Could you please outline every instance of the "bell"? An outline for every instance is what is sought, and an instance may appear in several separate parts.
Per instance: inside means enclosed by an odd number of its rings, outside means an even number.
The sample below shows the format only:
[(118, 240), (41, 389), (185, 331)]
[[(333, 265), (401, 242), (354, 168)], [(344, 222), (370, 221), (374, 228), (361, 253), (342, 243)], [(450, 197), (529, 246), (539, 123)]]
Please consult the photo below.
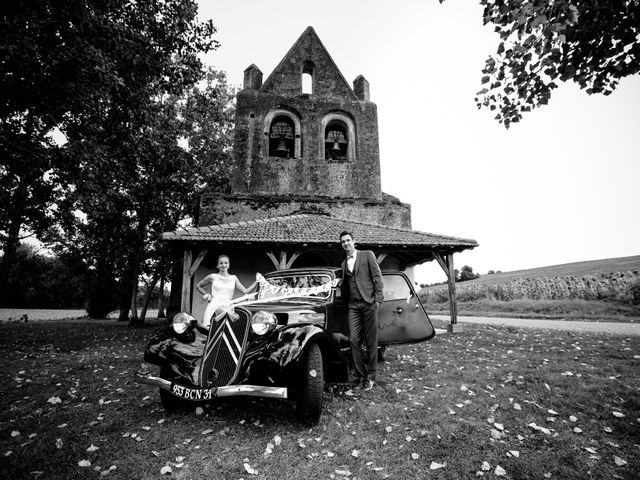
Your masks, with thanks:
[(282, 157), (288, 157), (289, 153), (289, 149), (287, 148), (286, 143), (284, 139), (280, 139), (279, 143), (275, 151), (276, 155)]
[(331, 153), (334, 155), (339, 155), (341, 154), (341, 150), (338, 142), (334, 142), (334, 143), (331, 149)]

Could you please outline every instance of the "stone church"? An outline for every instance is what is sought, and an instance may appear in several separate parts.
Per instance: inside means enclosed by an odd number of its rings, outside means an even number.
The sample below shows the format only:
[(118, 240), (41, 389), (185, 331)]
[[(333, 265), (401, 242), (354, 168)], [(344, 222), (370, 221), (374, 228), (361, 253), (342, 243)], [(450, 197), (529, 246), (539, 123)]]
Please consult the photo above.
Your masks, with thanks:
[(396, 198), (381, 191), (377, 106), (370, 99), (368, 81), (361, 74), (349, 85), (312, 27), (308, 27), (265, 80), (261, 71), (255, 64), (245, 69), (243, 88), (237, 95), (233, 169), (229, 193), (206, 192), (201, 196), (199, 225), (163, 234), (163, 238), (184, 254), (182, 293), (182, 308), (199, 315), (205, 309), (198, 295), (193, 296), (193, 284), (215, 269), (218, 255), (225, 254), (231, 257), (231, 273), (236, 274), (245, 285), (252, 284), (256, 273), (285, 268), (324, 265), (339, 265), (344, 255), (338, 244), (339, 233), (344, 230), (352, 231), (357, 248), (370, 249), (376, 253), (382, 269), (400, 269), (412, 275), (412, 266), (436, 259), (450, 278), (453, 272), (453, 253), (478, 246), (475, 240), (411, 231), (411, 207)]

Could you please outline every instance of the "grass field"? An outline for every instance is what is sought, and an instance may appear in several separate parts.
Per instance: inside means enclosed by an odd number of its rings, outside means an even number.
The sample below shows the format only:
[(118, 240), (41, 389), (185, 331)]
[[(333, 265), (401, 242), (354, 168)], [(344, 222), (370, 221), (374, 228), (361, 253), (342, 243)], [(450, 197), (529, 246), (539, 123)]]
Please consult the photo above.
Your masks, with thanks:
[(468, 325), (463, 335), (442, 335), (424, 344), (391, 348), (379, 374), (380, 385), (370, 392), (350, 394), (340, 387), (325, 393), (325, 410), (319, 425), (307, 429), (294, 422), (290, 405), (281, 401), (231, 400), (212, 404), (203, 411), (166, 415), (160, 405), (156, 389), (132, 382), (132, 373), (141, 367), (143, 348), (152, 328), (132, 329), (116, 322), (89, 323), (41, 322), (0, 325), (0, 377), (4, 408), (0, 414), (0, 477), (15, 479), (74, 479), (101, 478), (134, 479), (282, 479), (474, 478), (545, 479), (631, 479), (640, 478), (640, 339), (591, 334), (559, 333)]
[(529, 269), (498, 273), (489, 275), (483, 275), (479, 278), (464, 283), (473, 284), (486, 284), (488, 285), (500, 283), (520, 278), (537, 278), (594, 275), (607, 274), (617, 272), (640, 271), (640, 255), (636, 256), (624, 257), (570, 263)]

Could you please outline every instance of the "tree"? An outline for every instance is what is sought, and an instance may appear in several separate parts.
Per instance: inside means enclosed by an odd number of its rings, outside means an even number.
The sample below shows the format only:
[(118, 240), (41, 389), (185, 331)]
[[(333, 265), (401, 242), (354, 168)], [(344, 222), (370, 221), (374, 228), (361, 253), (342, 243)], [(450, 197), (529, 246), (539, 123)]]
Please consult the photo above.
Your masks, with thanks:
[(461, 282), (462, 282), (475, 279), (480, 277), (480, 275), (474, 273), (472, 267), (468, 266), (464, 265), (466, 266), (463, 266), (459, 274), (460, 275), (456, 274), (456, 281)]
[(573, 81), (589, 94), (612, 94), (621, 78), (640, 73), (640, 3), (636, 0), (557, 0), (552, 2), (544, 0), (482, 0), (484, 24), (493, 24), (501, 40), (495, 55), (489, 57), (482, 72), (482, 88), (475, 97), (478, 108), (484, 107), (497, 112), (496, 119), (507, 127), (521, 120), (523, 113), (548, 103), (553, 89), (557, 88), (557, 81)]
[(68, 0), (64, 2), (42, 0), (38, 2), (8, 2), (3, 5), (0, 28), (0, 232), (4, 254), (0, 263), (0, 298), (14, 268), (16, 251), (21, 235), (41, 234), (69, 211), (58, 208), (63, 202), (67, 187), (78, 173), (74, 155), (58, 155), (59, 149), (49, 139), (55, 128), (64, 132), (69, 140), (76, 140), (76, 149), (70, 148), (65, 152), (77, 152), (88, 138), (105, 134), (103, 119), (119, 118), (123, 130), (138, 115), (144, 115), (144, 106), (153, 95), (178, 94), (201, 78), (201, 65), (198, 55), (218, 46), (212, 38), (215, 29), (211, 22), (198, 23), (195, 16), (197, 9), (194, 0)]
[(12, 277), (6, 288), (7, 296), (4, 304), (10, 308), (81, 308), (85, 305), (86, 299), (88, 273), (83, 263), (75, 257), (61, 256), (56, 256), (44, 253), (32, 244), (28, 243), (19, 244), (16, 253), (16, 269), (18, 273)]
[[(121, 321), (130, 317), (133, 324), (144, 322), (137, 314), (137, 297), (140, 278), (151, 292), (161, 279), (168, 279), (171, 260), (158, 240), (160, 233), (177, 228), (179, 222), (196, 214), (198, 203), (198, 195), (205, 186), (225, 182), (231, 138), (230, 131), (233, 113), (231, 106), (232, 97), (223, 74), (209, 69), (201, 84), (192, 86), (182, 95), (168, 95), (150, 99), (133, 119), (123, 122), (118, 113), (100, 123), (101, 133), (90, 138), (85, 136), (76, 155), (80, 162), (81, 179), (72, 196), (74, 208), (84, 213), (85, 217), (78, 220), (74, 245), (81, 249), (78, 253), (93, 264), (96, 273), (101, 271), (100, 265), (106, 261), (110, 273), (119, 285), (117, 294)], [(95, 289), (101, 291), (105, 284), (113, 286), (111, 279), (96, 275)], [(94, 298), (97, 303), (102, 299), (99, 293)], [(70, 149), (79, 146), (70, 142)]]

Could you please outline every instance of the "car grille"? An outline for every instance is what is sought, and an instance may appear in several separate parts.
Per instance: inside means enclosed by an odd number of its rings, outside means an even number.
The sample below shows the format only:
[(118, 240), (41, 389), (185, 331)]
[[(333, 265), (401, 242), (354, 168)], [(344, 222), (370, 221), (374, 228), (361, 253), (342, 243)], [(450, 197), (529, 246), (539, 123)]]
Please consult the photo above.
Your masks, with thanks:
[(199, 382), (201, 386), (209, 388), (227, 385), (234, 380), (238, 372), (247, 339), (250, 323), (249, 315), (246, 311), (238, 310), (239, 318), (232, 322), (228, 315), (222, 320), (215, 324), (212, 323), (204, 354), (204, 359), (200, 374)]

